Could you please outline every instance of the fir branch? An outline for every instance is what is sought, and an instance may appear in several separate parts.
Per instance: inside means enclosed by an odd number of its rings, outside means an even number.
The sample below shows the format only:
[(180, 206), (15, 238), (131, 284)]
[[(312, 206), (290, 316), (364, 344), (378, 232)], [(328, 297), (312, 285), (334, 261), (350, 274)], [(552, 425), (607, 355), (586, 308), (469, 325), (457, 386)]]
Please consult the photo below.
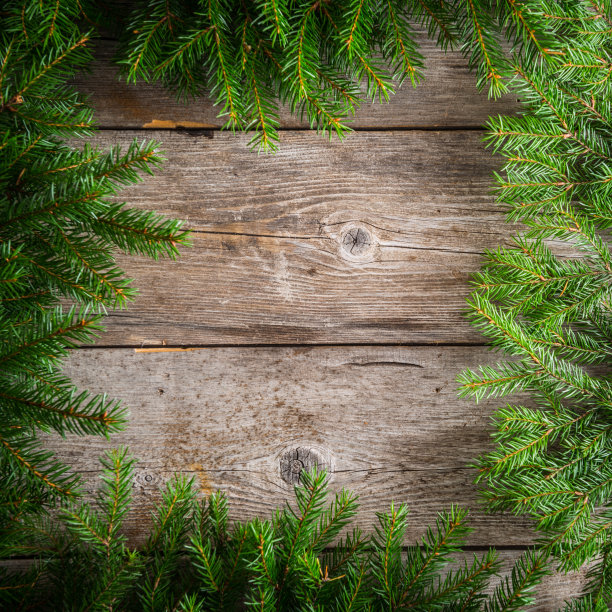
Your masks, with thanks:
[[(58, 555), (58, 564), (70, 563), (66, 541), (53, 540), (50, 546), (39, 543), (47, 530), (43, 524), (32, 526), (48, 504), (62, 503), (80, 493), (78, 477), (44, 448), (38, 431), (84, 435), (107, 435), (123, 427), (126, 415), (119, 402), (78, 390), (60, 372), (61, 362), (71, 348), (93, 340), (100, 328), (100, 315), (106, 307), (123, 306), (133, 295), (121, 270), (114, 263), (115, 242), (146, 255), (175, 254), (185, 235), (178, 223), (107, 201), (124, 186), (137, 182), (141, 173), (150, 173), (160, 160), (154, 143), (133, 143), (124, 154), (116, 147), (105, 153), (86, 145), (81, 152), (62, 139), (91, 134), (92, 110), (69, 85), (69, 80), (91, 60), (89, 45), (92, 34), (80, 31), (81, 15), (99, 15), (89, 0), (64, 0), (55, 3), (11, 1), (3, 8), (0, 41), (0, 124), (2, 157), (0, 179), (2, 204), (0, 215), (0, 377), (0, 406), (4, 414), (0, 435), (0, 479), (4, 493), (0, 497), (0, 529), (7, 540), (2, 542), (4, 555), (9, 543), (26, 554)], [(99, 514), (67, 505), (74, 536), (100, 544), (105, 560), (98, 574), (100, 585), (78, 574), (83, 589), (73, 594), (75, 607), (113, 604), (137, 567), (136, 558), (124, 560), (118, 528), (129, 501), (129, 463), (123, 454), (104, 464), (113, 475), (106, 477), (102, 496), (109, 502)], [(109, 231), (103, 223), (116, 220), (120, 228)], [(60, 303), (65, 296), (74, 302), (72, 308)], [(113, 564), (121, 557), (121, 567)]]
[[(48, 580), (49, 587), (41, 609), (52, 608), (54, 602), (69, 601), (83, 609), (104, 605), (127, 610), (234, 610), (244, 606), (267, 610), (319, 609), (323, 610), (404, 609), (510, 610), (533, 601), (529, 593), (545, 573), (544, 558), (519, 560), (506, 582), (491, 595), (486, 594), (489, 580), (499, 568), (494, 551), (446, 571), (469, 529), (463, 524), (466, 513), (457, 509), (441, 515), (420, 544), (410, 549), (405, 562), (401, 559), (407, 512), (405, 505), (380, 516), (375, 536), (366, 540), (356, 531), (332, 551), (321, 553), (324, 527), (326, 539), (338, 525), (330, 520), (347, 521), (346, 509), (357, 500), (352, 493), (341, 491), (330, 504), (320, 503), (327, 495), (327, 480), (322, 473), (302, 473), (305, 482), (294, 489), (298, 511), (280, 510), (274, 522), (257, 519), (235, 523), (230, 533), (227, 529), (228, 504), (224, 496), (218, 493), (200, 502), (192, 482), (180, 477), (170, 482), (162, 493), (163, 500), (154, 516), (148, 544), (137, 553), (129, 548), (121, 531), (131, 487), (133, 461), (124, 449), (111, 452), (100, 458), (105, 471), (95, 507), (85, 502), (70, 504), (53, 522), (47, 517), (14, 526), (18, 536), (25, 539), (38, 527), (45, 534), (57, 521), (70, 532), (72, 540), (60, 539), (56, 545), (61, 561), (42, 564), (37, 580)], [(19, 577), (25, 597), (35, 581)]]
[[(529, 229), (510, 247), (487, 253), (484, 269), (475, 279), (476, 288), (470, 302), (472, 322), (492, 339), (492, 344), (516, 360), (494, 367), (460, 375), (461, 392), (478, 398), (528, 391), (535, 406), (508, 406), (495, 411), (495, 448), (478, 459), (478, 480), (487, 486), (482, 493), (490, 509), (529, 515), (536, 520), (542, 550), (564, 570), (574, 569), (606, 552), (610, 523), (609, 504), (612, 494), (612, 474), (610, 468), (612, 387), (609, 380), (610, 354), (609, 350), (611, 258), (609, 246), (609, 194), (612, 124), (607, 73), (611, 39), (595, 35), (608, 27), (588, 3), (567, 3), (562, 6), (549, 4), (530, 13), (530, 19), (540, 13), (545, 27), (554, 34), (562, 52), (558, 61), (526, 62), (515, 66), (515, 90), (522, 95), (526, 112), (520, 117), (500, 117), (491, 121), (489, 143), (507, 159), (503, 176), (498, 176), (500, 201), (508, 207), (510, 221), (523, 221)], [(567, 609), (597, 609), (610, 604), (610, 592), (604, 599), (586, 594)], [(554, 252), (560, 241), (566, 249), (563, 257)]]
[[(497, 96), (505, 91), (510, 77), (510, 61), (501, 45), (502, 38), (509, 37), (518, 60), (532, 64), (560, 53), (556, 38), (546, 26), (542, 15), (520, 0), (495, 4), (484, 0), (447, 3), (430, 0), (372, 2), (368, 0), (352, 0), (347, 4), (306, 0), (255, 0), (251, 3), (235, 0), (202, 2), (200, 6), (187, 0), (173, 0), (171, 10), (160, 0), (150, 3), (140, 0), (126, 21), (119, 62), (129, 80), (159, 80), (179, 96), (210, 94), (227, 118), (226, 128), (256, 131), (249, 144), (261, 151), (277, 151), (276, 112), (279, 102), (287, 102), (291, 110), (325, 133), (343, 136), (347, 129), (344, 122), (362, 97), (359, 87), (362, 81), (366, 83), (365, 96), (387, 101), (395, 86), (408, 77), (414, 85), (421, 79), (422, 58), (411, 35), (410, 19), (422, 24), (443, 49), (456, 44), (462, 45), (471, 67), (477, 72), (479, 87), (489, 86), (490, 93)], [(332, 72), (349, 85), (338, 88), (326, 80)], [(351, 91), (350, 99), (338, 104), (337, 91)]]

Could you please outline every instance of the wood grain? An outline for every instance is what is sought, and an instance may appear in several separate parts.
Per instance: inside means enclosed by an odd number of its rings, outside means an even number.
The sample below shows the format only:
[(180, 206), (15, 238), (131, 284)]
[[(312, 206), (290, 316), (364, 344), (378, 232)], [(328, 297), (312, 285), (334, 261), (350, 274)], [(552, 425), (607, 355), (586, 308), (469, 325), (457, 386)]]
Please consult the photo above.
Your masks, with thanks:
[[(414, 89), (408, 81), (387, 104), (374, 104), (365, 100), (350, 124), (356, 129), (373, 128), (380, 129), (422, 127), (460, 126), (481, 127), (490, 115), (516, 112), (519, 106), (515, 97), (506, 96), (497, 101), (488, 100), (486, 93), (477, 92), (475, 75), (469, 72), (466, 61), (459, 52), (444, 53), (421, 32), (416, 38), (425, 59), (425, 80)], [(96, 120), (100, 126), (118, 128), (160, 128), (165, 127), (220, 128), (225, 120), (217, 117), (221, 109), (214, 106), (208, 97), (204, 96), (188, 104), (178, 101), (160, 85), (142, 83), (128, 85), (124, 80), (119, 80), (118, 70), (111, 62), (117, 46), (113, 41), (102, 40), (97, 42), (92, 73), (80, 76), (75, 82), (78, 90), (90, 97), (90, 101), (96, 112)], [(302, 121), (283, 108), (280, 114), (280, 125), (285, 128), (308, 127), (308, 123)]]
[(457, 399), (455, 377), (464, 368), (497, 361), (497, 357), (482, 347), (311, 347), (247, 348), (241, 347), (176, 351), (113, 349), (76, 350), (66, 365), (66, 373), (84, 388), (121, 398), (132, 412), (128, 429), (108, 442), (100, 438), (69, 436), (65, 439), (49, 438), (48, 445), (60, 458), (87, 476), (92, 487), (99, 468), (96, 458), (106, 449), (125, 443), (140, 460), (134, 484), (135, 506), (128, 520), (128, 531), (134, 542), (140, 542), (160, 485), (177, 471), (193, 475), (203, 493), (219, 488), (228, 493), (234, 518), (270, 516), (275, 507), (291, 497), (292, 488), (281, 476), (284, 453), (302, 447), (313, 449), (332, 470), (332, 489), (349, 488), (359, 493), (362, 507), (358, 523), (365, 529), (373, 523), (374, 513), (388, 507), (391, 501), (408, 503), (412, 511), (408, 543), (418, 537), (439, 511), (455, 503), (472, 508), (473, 545), (524, 545), (534, 541), (526, 519), (486, 514), (478, 508), (473, 469), (466, 466), (489, 445), (489, 420), (494, 404)]
[[(161, 139), (168, 159), (162, 172), (121, 194), (130, 204), (185, 219), (193, 232), (193, 244), (177, 262), (158, 262), (141, 259), (122, 260), (142, 294), (127, 312), (111, 314), (102, 345), (155, 345), (290, 344), (483, 342), (463, 317), (469, 276), (480, 267), (482, 250), (506, 243), (516, 228), (505, 223), (492, 194), (492, 174), (500, 162), (482, 147), (479, 132), (359, 132), (342, 143), (329, 143), (308, 132), (283, 132), (281, 152), (275, 157), (254, 155), (243, 146), (247, 138), (217, 132), (198, 137), (183, 133), (153, 132), (151, 136)], [(133, 133), (108, 131), (97, 136), (98, 144), (129, 143)]]

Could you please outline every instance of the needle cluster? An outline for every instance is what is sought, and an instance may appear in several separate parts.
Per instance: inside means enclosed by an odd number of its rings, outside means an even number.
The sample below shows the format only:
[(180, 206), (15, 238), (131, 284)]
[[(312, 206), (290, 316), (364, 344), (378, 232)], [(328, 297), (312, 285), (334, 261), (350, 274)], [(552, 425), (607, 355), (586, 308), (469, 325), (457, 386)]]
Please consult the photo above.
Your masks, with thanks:
[(521, 555), (509, 574), (498, 580), (501, 563), (492, 549), (477, 556), (459, 552), (469, 531), (464, 510), (454, 508), (442, 514), (416, 545), (405, 548), (409, 514), (405, 505), (392, 506), (388, 512), (378, 514), (372, 537), (349, 525), (359, 509), (356, 496), (344, 490), (329, 496), (325, 472), (302, 473), (293, 502), (278, 510), (271, 520), (229, 521), (229, 506), (223, 493), (200, 499), (194, 482), (178, 476), (167, 483), (153, 517), (146, 545), (137, 550), (131, 549), (121, 528), (129, 508), (134, 464), (124, 448), (102, 456), (103, 476), (95, 504), (66, 503), (55, 520), (28, 519), (19, 524), (14, 550), (39, 557), (27, 572), (6, 575), (0, 597), (8, 609), (57, 609), (168, 610), (196, 612), (246, 609), (331, 611), (386, 610), (501, 612), (520, 610), (534, 601), (534, 589), (547, 572), (545, 558), (532, 550)]
[(499, 408), (495, 415), (495, 446), (478, 460), (479, 480), (485, 485), (484, 496), (490, 510), (508, 510), (533, 517), (541, 536), (542, 549), (554, 555), (562, 569), (573, 569), (596, 559), (588, 594), (573, 609), (606, 609), (612, 597), (610, 548), (612, 531), (612, 394), (610, 367), (612, 363), (612, 261), (609, 230), (612, 224), (612, 8), (610, 2), (542, 2), (541, 13), (564, 46), (561, 58), (554, 66), (516, 64), (513, 88), (524, 102), (522, 115), (491, 119), (488, 140), (506, 159), (503, 175), (498, 177), (498, 194), (510, 220), (520, 222), (524, 228), (511, 245), (489, 252), (470, 300), (470, 319), (490, 340), (492, 345), (510, 357), (505, 363), (462, 374), (462, 392), (480, 399), (520, 393), (520, 403)]
[(342, 136), (348, 130), (346, 119), (354, 114), (363, 99), (384, 101), (406, 78), (414, 85), (423, 77), (423, 58), (419, 51), (418, 30), (424, 29), (443, 48), (460, 48), (477, 74), (478, 85), (495, 97), (506, 92), (512, 54), (520, 56), (524, 63), (554, 58), (557, 39), (549, 33), (547, 23), (537, 18), (537, 2), (526, 0), (455, 0), (442, 2), (436, 0), (142, 0), (126, 21), (119, 60), (129, 81), (160, 81), (180, 97), (211, 95), (220, 109), (228, 128), (254, 131), (252, 145), (262, 151), (276, 151), (281, 105), (325, 134)]
[(92, 343), (100, 329), (100, 318), (107, 309), (123, 308), (134, 295), (134, 290), (114, 259), (116, 250), (155, 257), (174, 256), (185, 237), (178, 223), (144, 211), (130, 209), (116, 199), (123, 186), (138, 182), (140, 173), (149, 173), (161, 161), (154, 142), (134, 142), (126, 149), (103, 150), (77, 140), (93, 134), (92, 111), (67, 81), (90, 61), (89, 43), (91, 34), (74, 25), (86, 16), (83, 2), (72, 0), (59, 3), (12, 1), (2, 5), (0, 32), (0, 412), (0, 522), (3, 528), (24, 513), (40, 511), (42, 505), (76, 494), (79, 479), (40, 445), (41, 432), (109, 435), (123, 426), (126, 414), (117, 401), (78, 390), (61, 371), (61, 360), (75, 344)]

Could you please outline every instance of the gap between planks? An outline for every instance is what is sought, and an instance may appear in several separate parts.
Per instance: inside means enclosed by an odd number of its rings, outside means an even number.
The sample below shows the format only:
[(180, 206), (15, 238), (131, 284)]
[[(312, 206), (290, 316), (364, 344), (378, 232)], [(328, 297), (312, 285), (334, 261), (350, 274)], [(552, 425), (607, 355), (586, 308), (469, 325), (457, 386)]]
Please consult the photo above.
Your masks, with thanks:
[(107, 345), (82, 345), (68, 350), (108, 350), (125, 349), (137, 352), (173, 352), (214, 349), (220, 348), (235, 349), (301, 349), (341, 347), (345, 348), (360, 347), (366, 348), (370, 347), (375, 348), (379, 347), (384, 348), (418, 348), (422, 347), (437, 348), (453, 347), (480, 348), (491, 347), (490, 343), (484, 342), (447, 342), (422, 342), (408, 343), (404, 342), (398, 343), (383, 342), (379, 343), (374, 342), (356, 343), (352, 342), (342, 343), (315, 343), (311, 344), (301, 343), (290, 344), (268, 343), (251, 344), (239, 343), (211, 344), (179, 345), (150, 346), (133, 344)]
[[(466, 125), (453, 126), (437, 125), (426, 126), (418, 125), (390, 125), (382, 127), (372, 126), (355, 126), (347, 130), (347, 136), (354, 132), (375, 132), (379, 133), (392, 132), (487, 132), (486, 126)], [(225, 132), (230, 131), (222, 126), (213, 126), (204, 128), (178, 125), (170, 127), (156, 126), (155, 128), (145, 127), (137, 127), (128, 125), (106, 126), (97, 126), (95, 131), (116, 131), (149, 132), (153, 129), (160, 132), (168, 132), (191, 133), (195, 135), (203, 135), (207, 132)], [(319, 135), (320, 137), (325, 138), (318, 130), (299, 126), (278, 127), (277, 132), (306, 132)], [(242, 132), (252, 137), (256, 132), (250, 131)]]

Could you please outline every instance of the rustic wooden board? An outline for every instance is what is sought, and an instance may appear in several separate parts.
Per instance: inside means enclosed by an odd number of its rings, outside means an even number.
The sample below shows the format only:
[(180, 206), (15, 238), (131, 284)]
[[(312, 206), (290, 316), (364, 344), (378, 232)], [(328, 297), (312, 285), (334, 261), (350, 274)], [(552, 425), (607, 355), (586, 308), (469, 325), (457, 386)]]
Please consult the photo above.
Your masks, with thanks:
[(69, 359), (65, 372), (82, 387), (123, 399), (131, 411), (129, 428), (108, 442), (99, 438), (69, 436), (64, 440), (53, 438), (48, 443), (64, 461), (88, 475), (91, 486), (98, 471), (97, 457), (105, 449), (125, 443), (140, 460), (134, 485), (135, 506), (128, 520), (128, 532), (135, 542), (140, 542), (160, 484), (177, 471), (193, 474), (204, 494), (218, 488), (228, 492), (234, 518), (270, 516), (276, 506), (291, 497), (291, 478), (282, 478), (287, 460), (301, 459), (307, 464), (307, 452), (331, 468), (333, 489), (347, 487), (359, 493), (362, 504), (359, 524), (366, 529), (374, 519), (374, 513), (388, 507), (392, 500), (411, 505), (411, 526), (407, 541), (412, 542), (439, 511), (455, 503), (473, 508), (473, 545), (524, 545), (533, 541), (526, 519), (487, 515), (477, 508), (473, 469), (466, 467), (489, 443), (489, 420), (494, 404), (457, 399), (455, 378), (462, 369), (496, 361), (496, 356), (482, 347), (313, 347), (239, 348), (186, 350), (80, 349)]
[[(194, 248), (184, 250), (180, 260), (172, 263), (133, 259), (124, 262), (142, 294), (128, 312), (112, 314), (101, 342), (108, 345), (292, 344), (482, 342), (480, 335), (468, 325), (462, 314), (469, 289), (468, 276), (480, 267), (482, 250), (506, 243), (516, 229), (505, 223), (492, 194), (492, 172), (500, 163), (480, 142), (481, 134), (473, 132), (356, 132), (343, 143), (329, 143), (308, 132), (283, 132), (278, 156), (256, 156), (244, 147), (247, 137), (214, 132), (196, 137), (186, 133), (154, 132), (150, 136), (161, 139), (169, 161), (155, 177), (121, 193), (130, 204), (185, 219), (193, 232)], [(97, 136), (99, 144), (128, 143), (135, 133), (107, 131)]]
[[(373, 128), (379, 129), (421, 127), (458, 126), (481, 127), (490, 115), (516, 112), (519, 106), (515, 97), (507, 96), (497, 101), (488, 100), (486, 93), (477, 92), (475, 75), (469, 72), (466, 61), (459, 52), (444, 53), (421, 32), (418, 40), (426, 65), (425, 80), (414, 89), (408, 81), (387, 104), (375, 104), (365, 101), (350, 124), (356, 129)], [(101, 127), (164, 128), (182, 127), (219, 128), (225, 121), (217, 116), (219, 111), (206, 96), (187, 104), (176, 101), (175, 97), (158, 84), (149, 85), (142, 83), (129, 85), (119, 80), (117, 68), (111, 62), (117, 45), (112, 41), (97, 41), (96, 56), (91, 75), (85, 74), (76, 80), (78, 90), (90, 96), (91, 103), (96, 111), (96, 119)], [(280, 124), (285, 128), (308, 127), (307, 123), (294, 116), (285, 107), (280, 114)]]

